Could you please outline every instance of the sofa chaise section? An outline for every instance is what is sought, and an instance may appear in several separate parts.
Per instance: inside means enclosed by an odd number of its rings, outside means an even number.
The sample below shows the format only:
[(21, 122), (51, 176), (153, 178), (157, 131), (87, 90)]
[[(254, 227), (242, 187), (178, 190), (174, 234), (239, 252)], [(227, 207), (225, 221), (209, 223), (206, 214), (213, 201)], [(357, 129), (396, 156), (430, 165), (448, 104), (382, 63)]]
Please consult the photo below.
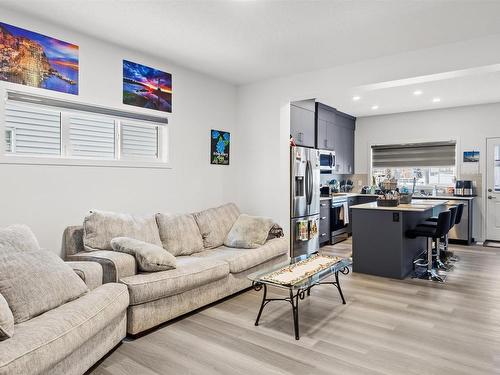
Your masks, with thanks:
[(126, 286), (118, 283), (110, 283), (98, 287), (76, 300), (67, 303), (25, 322), (15, 325), (13, 338), (0, 342), (0, 375), (21, 374), (82, 374), (122, 340), (126, 333), (126, 310), (129, 300)]

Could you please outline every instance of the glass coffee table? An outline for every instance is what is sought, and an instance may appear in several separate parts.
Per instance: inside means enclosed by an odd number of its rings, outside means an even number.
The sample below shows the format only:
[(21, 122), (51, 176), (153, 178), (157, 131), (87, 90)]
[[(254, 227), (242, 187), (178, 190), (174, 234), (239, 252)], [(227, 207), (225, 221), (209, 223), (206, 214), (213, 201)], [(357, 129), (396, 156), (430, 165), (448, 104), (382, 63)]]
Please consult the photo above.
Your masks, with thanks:
[[(349, 273), (349, 267), (352, 263), (352, 259), (346, 258), (335, 257), (319, 254), (313, 254), (296, 257), (282, 263), (269, 266), (247, 276), (252, 282), (252, 287), (257, 291), (263, 290), (263, 296), (260, 308), (255, 323), (257, 327), (264, 308), (269, 302), (276, 301), (286, 301), (290, 303), (292, 308), (295, 335), (295, 339), (299, 341), (299, 319), (298, 310), (299, 300), (302, 300), (309, 296), (311, 288), (317, 285), (331, 284), (336, 287), (338, 291), (343, 304), (346, 304), (339, 280), (339, 273), (346, 275)], [(289, 296), (285, 298), (267, 298), (267, 290), (268, 286), (289, 290)], [(315, 269), (307, 270), (308, 265), (313, 266), (321, 261), (324, 262)], [(293, 279), (292, 272), (299, 270), (303, 270), (297, 278)], [(335, 277), (334, 280), (324, 280), (331, 276)]]

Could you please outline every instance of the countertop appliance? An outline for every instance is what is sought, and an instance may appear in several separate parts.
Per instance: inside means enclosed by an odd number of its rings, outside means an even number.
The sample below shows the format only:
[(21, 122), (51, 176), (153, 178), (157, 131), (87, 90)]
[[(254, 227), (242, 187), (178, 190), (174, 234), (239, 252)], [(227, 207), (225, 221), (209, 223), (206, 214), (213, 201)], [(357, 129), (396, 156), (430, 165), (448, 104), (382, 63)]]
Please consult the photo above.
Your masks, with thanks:
[(335, 151), (327, 150), (319, 150), (320, 171), (323, 173), (333, 173), (335, 166), (336, 162)]
[(473, 181), (469, 180), (457, 180), (455, 186), (455, 190), (454, 195), (457, 196), (468, 196), (466, 197), (474, 196), (474, 192)]
[(290, 222), (291, 244), (291, 255), (294, 257), (305, 254), (310, 254), (318, 251), (319, 247), (319, 238), (318, 234), (319, 230), (320, 206), (320, 157), (319, 150), (301, 147), (291, 147), (291, 218)]
[(348, 199), (347, 195), (340, 195), (332, 195), (330, 216), (331, 234), (331, 243), (334, 244), (338, 242), (342, 241), (348, 238), (349, 211), (348, 206)]

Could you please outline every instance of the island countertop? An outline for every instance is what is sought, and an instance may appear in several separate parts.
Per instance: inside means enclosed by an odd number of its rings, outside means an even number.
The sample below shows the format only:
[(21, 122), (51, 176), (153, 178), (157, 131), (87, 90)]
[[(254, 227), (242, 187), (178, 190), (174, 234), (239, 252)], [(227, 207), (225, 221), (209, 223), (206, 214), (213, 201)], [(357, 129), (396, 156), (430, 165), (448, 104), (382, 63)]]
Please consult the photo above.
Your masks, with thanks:
[(413, 199), (410, 204), (401, 204), (397, 206), (393, 207), (387, 207), (377, 206), (377, 202), (373, 202), (351, 206), (352, 209), (367, 209), (374, 210), (397, 211), (422, 212), (432, 209), (438, 206), (446, 204), (446, 200), (417, 199)]

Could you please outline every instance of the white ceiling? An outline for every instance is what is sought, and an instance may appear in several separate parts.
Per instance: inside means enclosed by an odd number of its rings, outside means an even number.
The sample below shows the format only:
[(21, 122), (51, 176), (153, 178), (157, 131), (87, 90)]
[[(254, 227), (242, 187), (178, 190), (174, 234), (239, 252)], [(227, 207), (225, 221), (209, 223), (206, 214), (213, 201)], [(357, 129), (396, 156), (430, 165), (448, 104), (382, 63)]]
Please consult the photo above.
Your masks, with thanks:
[[(196, 0), (0, 0), (0, 6), (29, 15), (72, 30), (152, 55), (235, 84), (243, 84), (276, 77), (317, 70), (486, 36), (500, 33), (500, 1), (436, 0), (432, 1), (400, 0), (375, 1), (371, 0)], [(500, 102), (500, 68), (495, 66), (456, 72), (436, 72), (432, 75), (387, 82), (375, 82), (371, 85), (356, 87), (343, 95), (318, 99), (356, 116), (363, 116), (492, 102)], [(414, 90), (422, 90), (422, 96), (413, 96)], [(360, 101), (352, 101), (352, 95), (360, 95)], [(438, 103), (431, 102), (434, 96), (442, 100)], [(376, 110), (372, 109), (373, 104), (380, 107)]]
[[(333, 97), (326, 96), (317, 98), (317, 100), (334, 106), (340, 110), (358, 117), (423, 110), (489, 103), (500, 102), (500, 64), (440, 73), (385, 82), (379, 82), (369, 85), (357, 87), (343, 93), (338, 93)], [(359, 96), (358, 100), (352, 99)], [(440, 100), (435, 102), (435, 98)], [(418, 91), (419, 95), (414, 94)]]
[(384, 1), (362, 0), (349, 1), (331, 0), (218, 0), (182, 0), (91, 0), (1, 0), (0, 4), (8, 9), (19, 11), (86, 34), (153, 55), (233, 83), (239, 84), (330, 67), (473, 38), (500, 32), (500, 1), (444, 1), (388, 0)]

